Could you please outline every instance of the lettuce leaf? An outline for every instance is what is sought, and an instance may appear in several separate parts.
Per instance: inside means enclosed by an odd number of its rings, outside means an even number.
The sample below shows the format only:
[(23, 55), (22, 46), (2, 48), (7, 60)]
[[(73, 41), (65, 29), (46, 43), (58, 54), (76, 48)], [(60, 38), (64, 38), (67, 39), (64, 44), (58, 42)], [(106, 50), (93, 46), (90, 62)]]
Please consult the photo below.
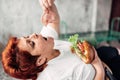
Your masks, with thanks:
[(75, 34), (69, 37), (68, 41), (72, 43), (72, 46), (74, 49), (77, 48), (77, 44), (79, 35), (77, 34)]
[[(72, 44), (71, 48), (74, 49), (75, 53), (81, 58), (86, 58), (86, 56), (82, 54), (81, 50), (77, 47), (77, 44), (79, 40), (77, 39), (79, 39), (79, 35), (77, 34), (75, 34), (71, 36), (68, 38), (68, 41), (72, 43)], [(79, 41), (82, 42), (82, 41), (83, 40)]]

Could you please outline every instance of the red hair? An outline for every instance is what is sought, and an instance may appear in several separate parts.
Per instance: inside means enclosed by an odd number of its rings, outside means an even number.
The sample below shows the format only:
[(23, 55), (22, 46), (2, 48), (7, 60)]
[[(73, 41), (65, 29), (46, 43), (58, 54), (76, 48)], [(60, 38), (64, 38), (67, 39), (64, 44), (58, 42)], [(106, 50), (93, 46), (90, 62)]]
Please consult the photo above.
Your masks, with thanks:
[(21, 51), (17, 46), (17, 45), (19, 41), (16, 37), (11, 37), (13, 38), (10, 38), (6, 47), (2, 53), (2, 62), (4, 70), (6, 73), (13, 77), (21, 79), (29, 79), (36, 80), (37, 76), (37, 73), (41, 72), (45, 68), (46, 64), (45, 62), (44, 64), (40, 66), (36, 66), (36, 61), (39, 56), (32, 56), (29, 52), (25, 51)]

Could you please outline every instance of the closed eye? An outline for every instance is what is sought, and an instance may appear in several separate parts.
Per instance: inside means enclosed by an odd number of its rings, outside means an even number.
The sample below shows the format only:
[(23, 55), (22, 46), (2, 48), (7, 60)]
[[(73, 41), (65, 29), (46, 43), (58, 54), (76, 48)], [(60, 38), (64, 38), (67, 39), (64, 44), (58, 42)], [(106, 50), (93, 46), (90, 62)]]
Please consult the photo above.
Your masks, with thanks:
[(30, 40), (26, 40), (27, 44), (28, 43), (33, 49), (35, 45), (35, 42)]
[(46, 36), (45, 38), (44, 36), (43, 39), (47, 40)]
[(29, 38), (29, 36), (25, 36), (27, 37), (23, 37), (25, 38)]

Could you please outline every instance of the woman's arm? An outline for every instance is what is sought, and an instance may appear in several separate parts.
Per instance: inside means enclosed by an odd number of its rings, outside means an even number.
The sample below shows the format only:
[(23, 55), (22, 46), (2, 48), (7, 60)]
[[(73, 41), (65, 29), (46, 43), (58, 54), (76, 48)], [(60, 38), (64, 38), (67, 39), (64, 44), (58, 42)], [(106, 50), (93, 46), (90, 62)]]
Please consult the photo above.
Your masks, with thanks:
[[(46, 26), (49, 26), (55, 29), (58, 34), (59, 34), (59, 31), (60, 19), (57, 9), (55, 5), (52, 1), (53, 1), (55, 0), (51, 0), (51, 6), (50, 6), (46, 8), (42, 2), (41, 5), (43, 10), (43, 14), (41, 18), (42, 24)], [(42, 1), (40, 2), (44, 1), (44, 0), (40, 0)], [(47, 1), (49, 0), (45, 0), (46, 1)]]
[(48, 16), (48, 24), (47, 25), (52, 27), (57, 31), (58, 35), (60, 31), (59, 32), (60, 22), (60, 18), (56, 7), (54, 3), (50, 8), (48, 14), (47, 18)]
[(93, 48), (95, 55), (95, 57), (91, 64), (93, 65), (96, 71), (96, 74), (94, 80), (104, 80), (105, 78), (105, 74), (104, 69), (102, 63), (102, 62), (99, 58), (95, 49)]

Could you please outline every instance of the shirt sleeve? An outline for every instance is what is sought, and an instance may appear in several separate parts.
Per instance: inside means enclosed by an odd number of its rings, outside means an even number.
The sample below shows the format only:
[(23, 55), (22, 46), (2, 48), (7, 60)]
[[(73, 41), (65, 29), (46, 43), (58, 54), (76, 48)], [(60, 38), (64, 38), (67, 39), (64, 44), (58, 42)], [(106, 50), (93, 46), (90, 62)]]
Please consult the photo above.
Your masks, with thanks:
[[(94, 80), (94, 77), (95, 77), (95, 70), (92, 65), (89, 64), (84, 64), (83, 66), (82, 65), (79, 65), (75, 69), (73, 73), (73, 77), (72, 78), (74, 78), (72, 80)], [(82, 67), (81, 67), (82, 66)]]
[(41, 31), (42, 32), (40, 32), (42, 36), (47, 37), (53, 37), (54, 39), (58, 39), (58, 34), (55, 29), (50, 26), (44, 26)]

